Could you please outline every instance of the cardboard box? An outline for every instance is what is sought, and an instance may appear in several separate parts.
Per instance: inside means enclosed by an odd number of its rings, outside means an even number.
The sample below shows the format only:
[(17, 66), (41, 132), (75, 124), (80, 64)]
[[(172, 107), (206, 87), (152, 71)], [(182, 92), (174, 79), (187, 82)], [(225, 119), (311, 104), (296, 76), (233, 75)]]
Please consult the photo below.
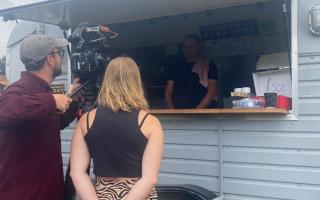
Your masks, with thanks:
[(264, 93), (277, 93), (278, 97), (280, 95), (288, 97), (292, 97), (292, 87), (290, 73), (290, 69), (285, 69), (283, 70), (276, 70), (261, 72), (253, 73), (253, 77), (256, 94), (256, 96), (264, 96)]

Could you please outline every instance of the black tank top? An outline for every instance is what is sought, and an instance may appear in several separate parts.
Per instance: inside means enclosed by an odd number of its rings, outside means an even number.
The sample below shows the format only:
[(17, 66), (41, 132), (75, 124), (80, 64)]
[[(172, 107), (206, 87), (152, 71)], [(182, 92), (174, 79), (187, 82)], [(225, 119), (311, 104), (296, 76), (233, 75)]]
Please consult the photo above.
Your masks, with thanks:
[(139, 126), (138, 121), (139, 110), (134, 110), (130, 112), (113, 112), (107, 108), (98, 105), (95, 118), (91, 127), (88, 127), (88, 132), (85, 137), (85, 140), (88, 146), (90, 154), (92, 158), (94, 167), (94, 175), (102, 177), (141, 177), (142, 173), (142, 158), (147, 143), (147, 139), (143, 134), (140, 129), (148, 114), (143, 119)]

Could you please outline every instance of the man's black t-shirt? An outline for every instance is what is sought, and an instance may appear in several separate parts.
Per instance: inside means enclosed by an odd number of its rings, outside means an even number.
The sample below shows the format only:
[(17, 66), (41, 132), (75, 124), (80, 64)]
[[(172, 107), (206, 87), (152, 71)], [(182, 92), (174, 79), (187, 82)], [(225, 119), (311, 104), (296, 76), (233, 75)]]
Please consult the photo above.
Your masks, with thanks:
[[(168, 80), (174, 81), (173, 96), (173, 103), (175, 108), (180, 109), (184, 108), (185, 109), (191, 108), (195, 108), (200, 102), (207, 93), (207, 88), (202, 85), (199, 81), (199, 77), (197, 73), (193, 72), (192, 73), (192, 69), (194, 64), (195, 63), (186, 61), (182, 59), (175, 62), (169, 66), (168, 73)], [(209, 66), (208, 79), (218, 80), (218, 76), (217, 69), (216, 65), (210, 61)]]

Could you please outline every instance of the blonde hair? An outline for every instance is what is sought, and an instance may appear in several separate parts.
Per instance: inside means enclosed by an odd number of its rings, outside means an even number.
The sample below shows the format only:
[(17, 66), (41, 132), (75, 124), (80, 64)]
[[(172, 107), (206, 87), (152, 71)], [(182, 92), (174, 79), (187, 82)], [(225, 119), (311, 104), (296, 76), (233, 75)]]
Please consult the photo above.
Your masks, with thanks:
[(143, 110), (147, 110), (149, 106), (144, 96), (144, 91), (142, 85), (140, 73), (137, 65), (134, 60), (128, 57), (119, 57), (114, 59), (108, 64), (103, 80), (100, 92), (98, 98), (98, 103), (103, 106), (107, 107), (113, 111), (116, 112), (120, 110), (129, 112), (133, 109)]

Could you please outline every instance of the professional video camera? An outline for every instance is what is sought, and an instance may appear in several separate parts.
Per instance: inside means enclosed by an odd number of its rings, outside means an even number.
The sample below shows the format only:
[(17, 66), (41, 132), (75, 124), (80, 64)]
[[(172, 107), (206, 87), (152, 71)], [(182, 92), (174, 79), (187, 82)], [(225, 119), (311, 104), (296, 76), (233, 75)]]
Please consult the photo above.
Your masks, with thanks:
[(106, 26), (90, 26), (86, 23), (82, 23), (74, 30), (72, 34), (68, 39), (72, 45), (71, 64), (73, 73), (81, 77), (82, 82), (88, 80), (100, 75), (104, 72), (106, 64), (108, 63), (108, 55), (109, 39), (117, 37), (117, 33), (113, 32)]
[(118, 34), (112, 31), (106, 26), (89, 26), (88, 23), (82, 23), (74, 30), (68, 40), (72, 45), (72, 49), (70, 57), (71, 63), (71, 68), (73, 75), (80, 78), (82, 84), (86, 84), (83, 95), (85, 99), (85, 103), (88, 105), (83, 105), (84, 110), (88, 110), (94, 103), (96, 99), (97, 95), (106, 66), (111, 58), (108, 54), (109, 40), (114, 38), (118, 36)]

